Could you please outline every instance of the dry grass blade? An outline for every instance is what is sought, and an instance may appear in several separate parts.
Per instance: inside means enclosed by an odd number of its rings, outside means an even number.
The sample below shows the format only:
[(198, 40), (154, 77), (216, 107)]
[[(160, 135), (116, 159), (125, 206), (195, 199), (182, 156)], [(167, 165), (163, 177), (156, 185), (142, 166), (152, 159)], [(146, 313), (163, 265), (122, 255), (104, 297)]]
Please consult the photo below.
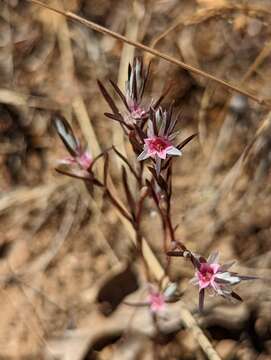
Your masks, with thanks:
[(30, 322), (30, 317), (25, 315), (20, 311), (20, 307), (17, 304), (18, 301), (15, 301), (15, 299), (11, 298), (7, 290), (1, 287), (0, 288), (0, 292), (2, 293), (2, 297), (7, 299), (7, 301), (12, 308), (13, 308), (15, 313), (18, 314), (18, 317), (25, 327), (29, 329), (29, 331), (34, 333), (37, 339), (43, 347), (44, 345), (47, 350), (48, 350), (50, 356), (52, 355), (49, 348), (48, 344), (45, 338), (43, 330), (40, 326), (40, 324), (34, 323), (32, 319)]
[(69, 179), (65, 178), (60, 180), (62, 181), (57, 181), (53, 184), (47, 185), (42, 185), (38, 187), (31, 189), (22, 188), (22, 189), (15, 190), (3, 196), (0, 201), (0, 212), (5, 211), (13, 207), (18, 205), (22, 205), (26, 203), (44, 199), (47, 198), (56, 191), (60, 189), (69, 183), (71, 183)]
[(182, 15), (178, 16), (166, 30), (161, 33), (156, 37), (155, 37), (151, 43), (151, 47), (155, 47), (159, 42), (178, 27), (181, 26), (188, 26), (198, 24), (205, 21), (209, 20), (211, 18), (224, 15), (226, 13), (231, 13), (234, 11), (239, 11), (243, 13), (262, 13), (270, 16), (271, 14), (269, 10), (261, 7), (250, 5), (252, 4), (227, 4), (225, 3), (221, 5), (217, 4), (216, 5), (214, 1), (214, 7), (208, 7), (200, 9), (194, 14), (192, 16), (182, 17)]
[(55, 257), (57, 255), (65, 240), (69, 234), (74, 222), (75, 213), (78, 200), (78, 195), (76, 194), (71, 196), (66, 205), (65, 213), (63, 219), (52, 243), (50, 247), (39, 257), (30, 264), (32, 265), (28, 265), (25, 271), (26, 274), (32, 273), (36, 273), (40, 271), (44, 271)]
[[(210, 143), (207, 149), (203, 147), (207, 152), (212, 151), (209, 161), (208, 169), (210, 174), (207, 182), (211, 181), (212, 174), (215, 168), (219, 166), (219, 162), (221, 158), (221, 148), (226, 144), (222, 142), (228, 142), (230, 138), (230, 132), (233, 130), (236, 120), (230, 116), (228, 118), (224, 119), (228, 113), (228, 109), (233, 98), (233, 96), (229, 96), (218, 117), (218, 121), (220, 122), (224, 121), (219, 133), (219, 135), (211, 151)], [(220, 189), (223, 193), (228, 192), (232, 189), (239, 173), (241, 172), (246, 156), (248, 152), (256, 140), (258, 132), (261, 131), (262, 126), (267, 123), (265, 119), (259, 128), (255, 137), (246, 147), (242, 154), (228, 173), (221, 185)], [(248, 69), (240, 81), (240, 84), (244, 84), (253, 74), (257, 69), (269, 55), (271, 50), (271, 44), (269, 41), (263, 48)], [(210, 90), (207, 88), (202, 99), (202, 107), (199, 116), (199, 138), (202, 145), (202, 140), (203, 138), (207, 139), (207, 135), (204, 123), (204, 108), (209, 100), (209, 97), (213, 95), (208, 93), (215, 90), (210, 88)], [(207, 145), (207, 141), (205, 139), (205, 145)], [(267, 114), (267, 118), (269, 118), (269, 114)]]
[(230, 90), (234, 91), (248, 97), (253, 100), (260, 104), (269, 108), (271, 107), (269, 100), (262, 99), (251, 93), (214, 76), (190, 65), (183, 62), (165, 54), (161, 52), (136, 41), (132, 41), (124, 36), (117, 33), (95, 23), (91, 21), (85, 19), (69, 11), (62, 11), (47, 5), (37, 0), (26, 0), (32, 3), (44, 7), (48, 9), (64, 16), (72, 20), (79, 22), (88, 27), (98, 32), (108, 35), (124, 42), (130, 45), (138, 48), (151, 54), (183, 68), (196, 74), (211, 80), (225, 87)]
[(21, 93), (15, 90), (10, 90), (2, 88), (0, 88), (0, 102), (4, 104), (9, 104), (18, 107), (25, 110), (25, 112), (28, 107), (32, 108), (36, 108), (54, 110), (58, 110), (58, 104), (52, 100), (44, 97), (38, 96), (32, 96), (28, 94)]
[[(268, 42), (262, 49), (252, 64), (251, 64), (246, 72), (242, 78), (241, 77), (240, 84), (242, 85), (255, 73), (260, 66), (270, 54), (271, 50), (271, 42)], [(228, 108), (232, 99), (232, 96), (229, 96), (218, 118), (219, 121), (223, 121), (224, 118), (227, 113)]]
[[(61, 203), (65, 197), (68, 197), (68, 200), (66, 204), (64, 216), (59, 228), (54, 237), (51, 244), (41, 255), (36, 257), (29, 263), (18, 268), (14, 269), (6, 275), (0, 278), (1, 282), (6, 283), (12, 280), (16, 279), (16, 277), (22, 277), (30, 275), (36, 274), (45, 270), (58, 253), (63, 244), (67, 238), (70, 232), (75, 221), (74, 221), (76, 210), (78, 203), (78, 194), (74, 192), (73, 188), (66, 187), (67, 191), (64, 190), (61, 196)], [(51, 192), (43, 192), (43, 200), (45, 196), (47, 199), (53, 192), (56, 193), (56, 188)], [(43, 220), (37, 227), (34, 232), (42, 225)], [(35, 199), (31, 198), (30, 200), (32, 201)]]
[(220, 190), (221, 194), (227, 193), (231, 190), (240, 174), (248, 157), (253, 146), (261, 135), (267, 128), (270, 124), (271, 120), (271, 113), (269, 112), (258, 129), (254, 137), (251, 141), (246, 147), (241, 155), (229, 172), (223, 181), (221, 185)]

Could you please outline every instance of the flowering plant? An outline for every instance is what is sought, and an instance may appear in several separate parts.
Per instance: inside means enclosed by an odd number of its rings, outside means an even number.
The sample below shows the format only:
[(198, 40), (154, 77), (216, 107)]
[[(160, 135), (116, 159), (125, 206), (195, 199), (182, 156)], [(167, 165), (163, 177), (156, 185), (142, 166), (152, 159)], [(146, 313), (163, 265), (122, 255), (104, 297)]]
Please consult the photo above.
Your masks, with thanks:
[[(203, 310), (205, 292), (208, 291), (228, 299), (242, 300), (240, 296), (232, 290), (232, 287), (244, 280), (253, 280), (257, 277), (240, 275), (229, 270), (234, 263), (233, 261), (223, 265), (219, 264), (218, 252), (212, 254), (207, 258), (195, 254), (176, 238), (176, 226), (173, 221), (171, 212), (172, 194), (172, 173), (173, 161), (181, 156), (183, 147), (189, 143), (197, 134), (193, 134), (181, 141), (177, 141), (179, 133), (175, 130), (180, 118), (173, 116), (173, 103), (167, 108), (160, 105), (166, 94), (162, 94), (156, 101), (147, 101), (145, 93), (147, 80), (149, 76), (149, 67), (145, 71), (142, 58), (135, 58), (132, 65), (128, 66), (128, 77), (124, 94), (114, 82), (110, 82), (113, 88), (123, 103), (125, 109), (121, 111), (103, 84), (98, 80), (100, 90), (112, 112), (104, 113), (106, 117), (118, 122), (127, 136), (134, 153), (134, 158), (132, 162), (113, 145), (112, 149), (124, 164), (122, 168), (122, 183), (125, 196), (125, 204), (122, 203), (110, 187), (109, 176), (110, 157), (107, 151), (93, 159), (89, 151), (83, 147), (76, 137), (67, 121), (57, 113), (55, 117), (55, 125), (58, 133), (70, 155), (60, 161), (57, 171), (84, 180), (89, 191), (90, 186), (101, 186), (106, 197), (111, 203), (132, 226), (136, 235), (136, 248), (138, 256), (142, 260), (145, 270), (146, 280), (149, 284), (147, 300), (137, 305), (148, 306), (152, 314), (158, 314), (164, 311), (167, 303), (172, 301), (176, 290), (175, 285), (169, 287), (164, 290), (152, 283), (148, 267), (143, 256), (142, 245), (143, 236), (141, 228), (142, 216), (146, 198), (152, 199), (157, 208), (162, 223), (164, 252), (167, 257), (168, 265), (166, 271), (168, 270), (171, 256), (177, 256), (189, 259), (195, 270), (195, 275), (191, 282), (199, 287), (199, 310)], [(104, 158), (104, 170), (103, 179), (98, 179), (93, 169), (94, 164), (99, 158)], [(137, 190), (132, 189), (129, 180), (128, 171), (136, 181)], [(64, 164), (69, 170), (62, 170)]]

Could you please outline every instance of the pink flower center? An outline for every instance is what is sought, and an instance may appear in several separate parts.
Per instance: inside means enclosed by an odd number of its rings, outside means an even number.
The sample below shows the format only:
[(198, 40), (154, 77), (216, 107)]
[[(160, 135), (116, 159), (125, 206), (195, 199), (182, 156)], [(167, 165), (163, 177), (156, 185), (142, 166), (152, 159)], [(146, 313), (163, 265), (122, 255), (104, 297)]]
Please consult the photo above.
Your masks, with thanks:
[(159, 153), (164, 151), (168, 149), (168, 148), (172, 146), (170, 142), (166, 139), (162, 137), (156, 137), (152, 138), (146, 139), (148, 147), (150, 152), (155, 152)]
[(149, 304), (150, 302), (150, 307), (151, 311), (156, 312), (164, 310), (165, 306), (165, 298), (163, 294), (156, 292), (155, 293), (151, 293), (148, 298)]
[(139, 109), (132, 111), (132, 113), (131, 114), (134, 119), (138, 120), (142, 118), (142, 117), (146, 115), (146, 112), (145, 111), (141, 109)]
[(77, 161), (82, 168), (86, 170), (88, 169), (92, 162), (92, 158), (90, 154), (86, 151), (85, 152), (81, 154), (81, 155), (77, 157)]
[(130, 106), (131, 114), (132, 118), (136, 120), (140, 120), (142, 117), (146, 115), (146, 111), (136, 104), (134, 104)]
[(197, 273), (197, 275), (199, 282), (200, 288), (205, 288), (209, 286), (215, 278), (215, 275), (218, 270), (219, 267), (218, 264), (214, 264), (202, 263), (201, 262), (200, 269)]

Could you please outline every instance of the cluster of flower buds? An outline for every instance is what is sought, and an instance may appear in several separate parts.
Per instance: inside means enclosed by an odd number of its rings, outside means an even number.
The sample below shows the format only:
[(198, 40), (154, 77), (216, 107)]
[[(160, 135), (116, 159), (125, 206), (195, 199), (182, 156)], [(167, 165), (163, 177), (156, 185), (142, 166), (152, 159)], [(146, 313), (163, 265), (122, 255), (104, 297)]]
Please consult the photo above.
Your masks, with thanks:
[[(142, 58), (136, 57), (133, 62), (133, 64), (128, 66), (128, 79), (125, 84), (125, 93), (123, 93), (117, 85), (112, 80), (110, 82), (116, 93), (118, 95), (124, 106), (124, 111), (120, 110), (113, 99), (100, 81), (97, 82), (104, 97), (113, 112), (104, 114), (109, 118), (118, 121), (123, 126), (125, 130), (132, 131), (134, 124), (142, 125), (142, 122), (148, 118), (149, 114), (149, 109), (151, 104), (146, 102), (144, 98), (144, 94), (149, 74), (150, 65), (147, 70), (144, 70)], [(154, 108), (158, 107), (159, 103), (164, 99), (165, 93), (153, 105)]]
[(129, 63), (128, 70), (128, 79), (125, 84), (125, 93), (124, 104), (128, 112), (126, 119), (129, 122), (131, 122), (143, 120), (148, 117), (148, 111), (145, 107), (143, 103), (143, 97), (148, 77), (149, 71), (149, 66), (147, 71), (144, 71), (142, 59), (140, 58), (135, 58), (134, 62), (132, 67)]
[(58, 165), (55, 170), (65, 175), (84, 180), (88, 182), (89, 181), (98, 186), (103, 186), (94, 176), (93, 171), (93, 166), (97, 160), (101, 157), (102, 154), (97, 157), (93, 159), (90, 152), (85, 148), (81, 144), (75, 135), (71, 127), (65, 118), (58, 113), (54, 115), (54, 124), (58, 134), (65, 146), (70, 155), (58, 161)]
[(149, 307), (151, 312), (156, 314), (165, 312), (166, 308), (166, 304), (169, 303), (177, 302), (180, 298), (177, 291), (177, 287), (176, 283), (169, 283), (165, 289), (161, 290), (156, 286), (152, 284), (149, 285), (149, 292), (147, 300), (147, 303)]
[(164, 289), (160, 289), (160, 287), (155, 284), (148, 284), (147, 287), (148, 292), (145, 301), (137, 302), (126, 302), (124, 303), (131, 306), (140, 307), (148, 307), (152, 315), (164, 315), (166, 312), (166, 307), (168, 303), (172, 303), (177, 302), (180, 298), (177, 289), (177, 283), (169, 283)]
[[(113, 81), (109, 81), (120, 98), (124, 106), (125, 111), (121, 111), (102, 83), (98, 81), (98, 84), (105, 99), (113, 113), (104, 113), (107, 117), (119, 122), (125, 133), (128, 137), (137, 159), (143, 168), (146, 162), (150, 163), (149, 169), (153, 175), (153, 179), (147, 184), (151, 189), (151, 194), (158, 206), (162, 197), (166, 197), (168, 204), (168, 212), (171, 193), (171, 160), (173, 156), (178, 156), (182, 155), (181, 149), (197, 135), (195, 134), (190, 136), (180, 143), (175, 146), (174, 142), (178, 134), (174, 129), (179, 119), (173, 117), (173, 104), (167, 109), (163, 109), (160, 105), (166, 95), (167, 92), (163, 93), (156, 101), (150, 101), (146, 100), (145, 91), (149, 73), (149, 65), (147, 70), (144, 70), (143, 63), (141, 58), (136, 57), (133, 62), (128, 68), (128, 79), (126, 82), (126, 89), (124, 95)], [(170, 222), (169, 214), (167, 214), (167, 220), (162, 221)]]

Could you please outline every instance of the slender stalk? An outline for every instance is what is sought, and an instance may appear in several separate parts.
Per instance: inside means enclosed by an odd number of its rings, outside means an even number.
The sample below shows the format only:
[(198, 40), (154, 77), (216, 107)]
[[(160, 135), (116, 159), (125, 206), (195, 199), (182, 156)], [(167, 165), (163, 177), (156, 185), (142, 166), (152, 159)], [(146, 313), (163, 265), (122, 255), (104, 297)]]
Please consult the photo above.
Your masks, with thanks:
[(134, 224), (133, 224), (136, 235), (136, 242), (139, 252), (145, 271), (146, 277), (148, 282), (149, 281), (150, 283), (151, 278), (150, 274), (149, 267), (144, 256), (143, 249), (143, 237), (140, 226), (143, 209), (144, 202), (148, 195), (149, 195), (149, 191), (147, 189), (140, 197), (137, 206), (136, 216)]

